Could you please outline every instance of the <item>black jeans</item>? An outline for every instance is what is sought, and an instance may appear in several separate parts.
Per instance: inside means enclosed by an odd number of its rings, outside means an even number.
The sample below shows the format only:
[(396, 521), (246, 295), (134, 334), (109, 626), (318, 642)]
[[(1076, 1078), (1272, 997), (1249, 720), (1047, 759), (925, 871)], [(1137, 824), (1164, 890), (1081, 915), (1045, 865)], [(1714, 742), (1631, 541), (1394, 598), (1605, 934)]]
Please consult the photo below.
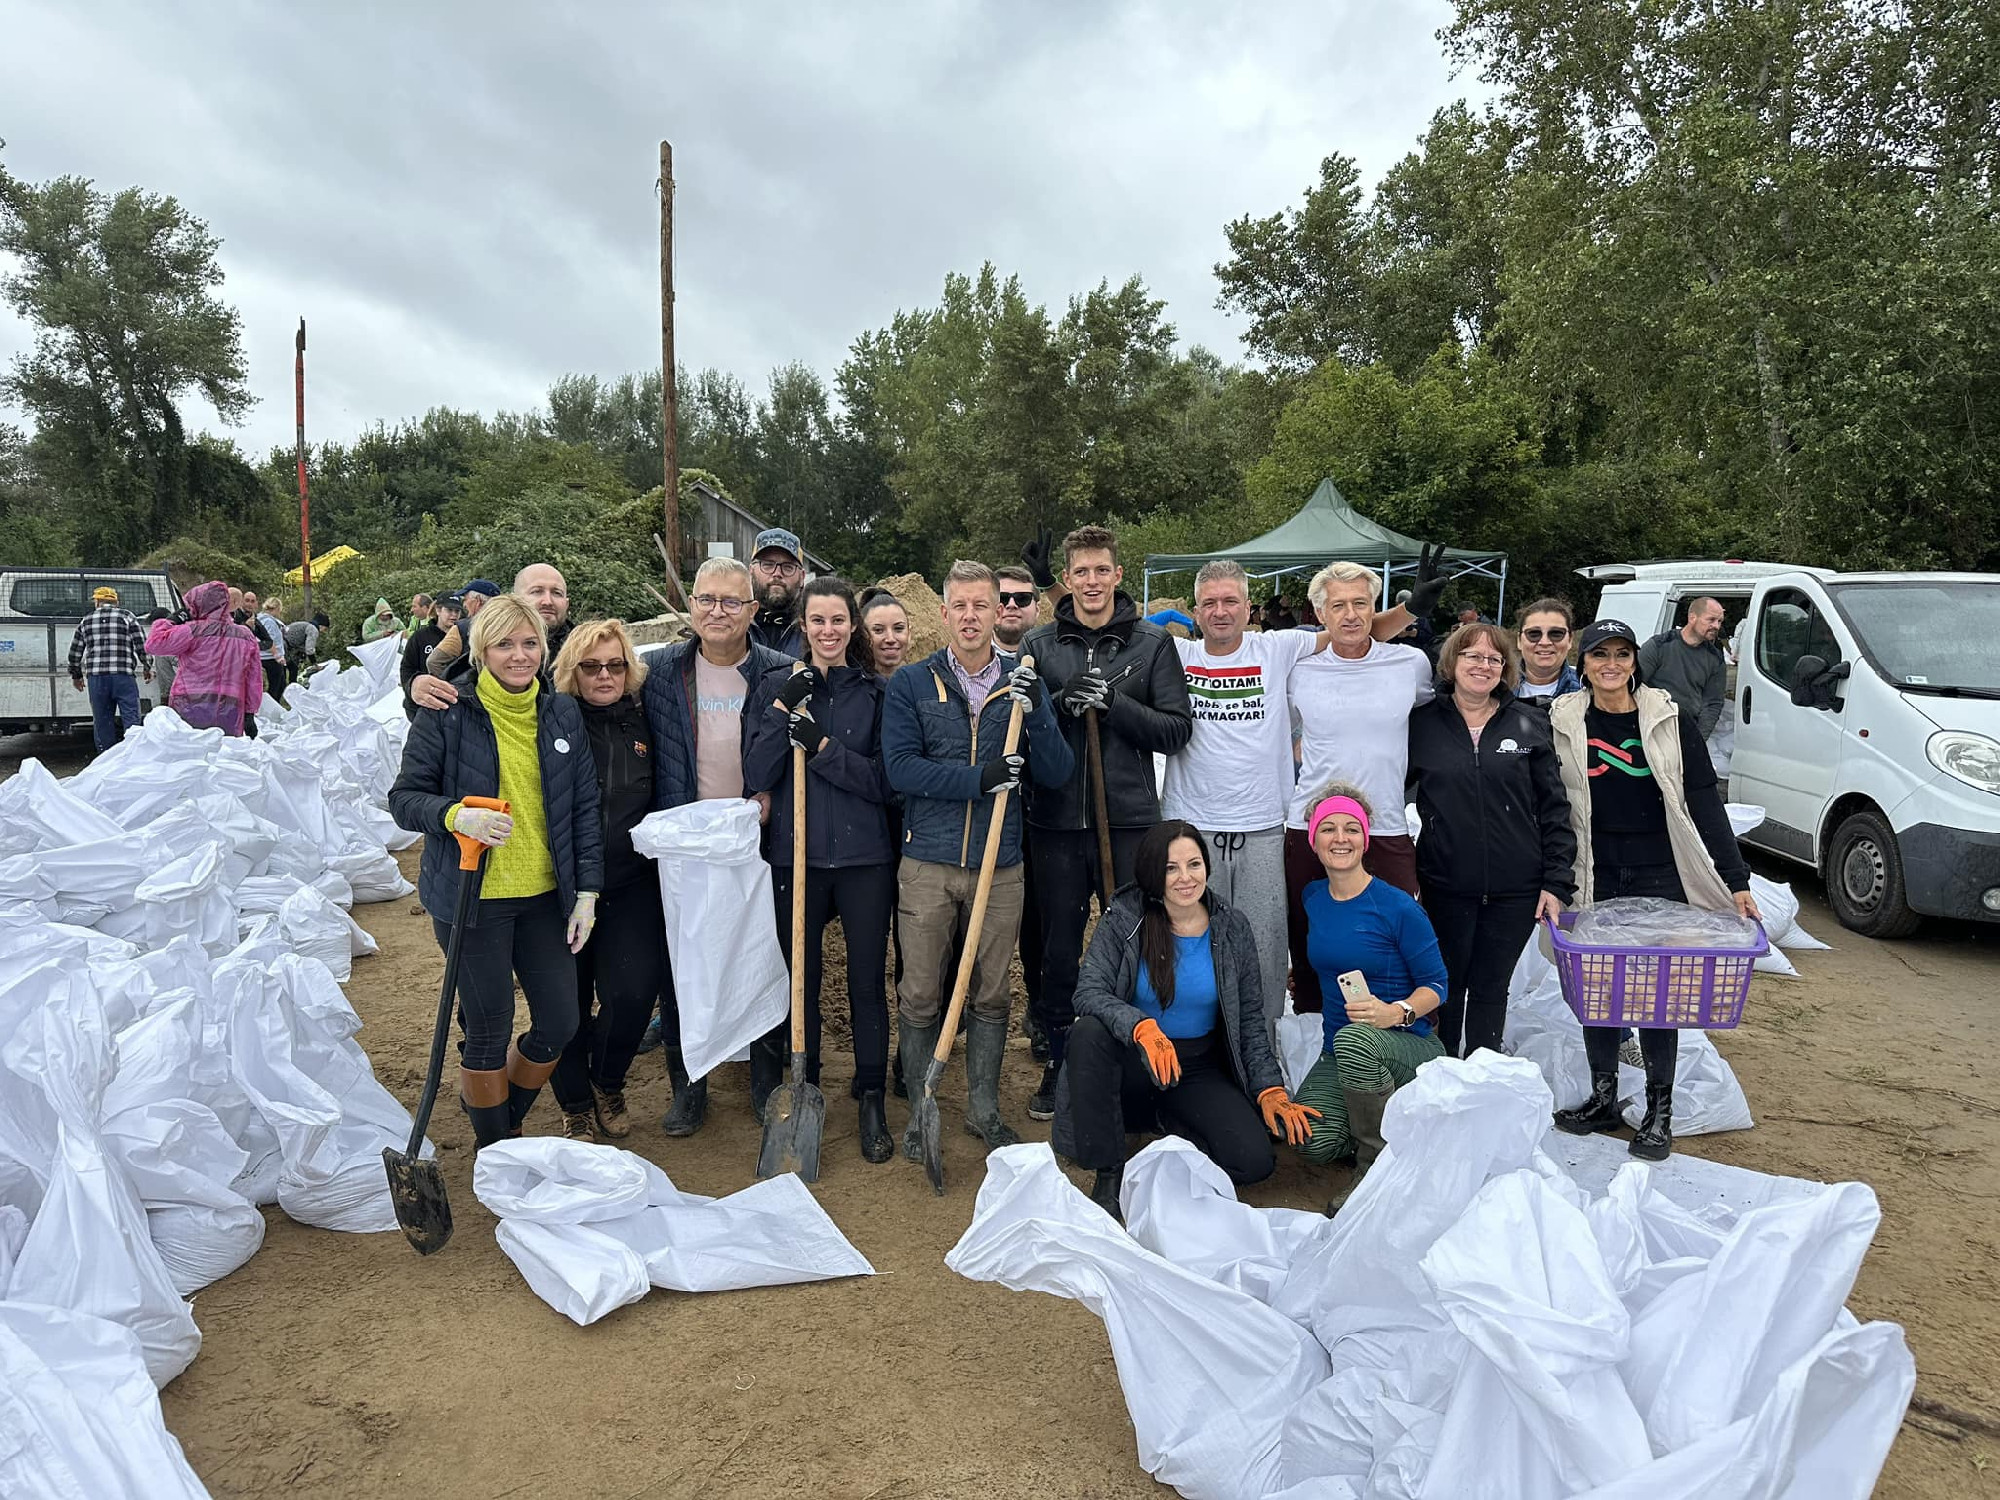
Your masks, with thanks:
[(574, 960), (577, 979), (578, 1025), (551, 1077), (551, 1089), (564, 1112), (580, 1112), (593, 1107), (592, 1085), (609, 1092), (621, 1091), (653, 1010), (661, 998), (667, 972), (664, 914), (658, 882), (647, 877), (603, 893), (591, 938)]
[[(1676, 867), (1670, 863), (1632, 866), (1599, 862), (1593, 864), (1593, 898), (1598, 901), (1626, 897), (1656, 897), (1685, 903), (1685, 892)], [(1678, 1047), (1677, 1032), (1674, 1028), (1639, 1028), (1638, 1034), (1648, 1082), (1661, 1081), (1671, 1084), (1675, 1074)], [(1616, 1071), (1620, 1039), (1629, 1033), (1631, 1028), (1584, 1027), (1585, 1050), (1593, 1075)]]
[[(1028, 829), (1028, 851), (1042, 928), (1040, 994), (1033, 999), (1036, 1013), (1050, 1039), (1052, 1060), (1059, 1065), (1064, 1057), (1065, 1039), (1076, 1018), (1073, 1002), (1092, 898), (1099, 891), (1097, 834), (1092, 830)], [(1114, 890), (1131, 881), (1135, 852), (1147, 829), (1111, 829)], [(1036, 912), (1024, 908), (1023, 926), (1035, 919)]]
[(1233, 1077), (1222, 1037), (1175, 1042), (1182, 1069), (1180, 1081), (1167, 1091), (1157, 1088), (1139, 1048), (1116, 1036), (1096, 1017), (1083, 1017), (1070, 1030), (1065, 1066), (1077, 1165), (1100, 1170), (1122, 1167), (1127, 1159), (1126, 1131), (1159, 1131), (1189, 1140), (1240, 1186), (1264, 1180), (1275, 1168), (1274, 1145), (1258, 1110)]
[[(480, 900), (476, 924), (468, 924), (462, 935), (457, 982), (458, 1014), (465, 1034), (460, 1048), (462, 1067), (476, 1072), (505, 1068), (513, 1022), (515, 978), (528, 1002), (531, 1026), (519, 1039), (520, 1052), (531, 1063), (555, 1062), (577, 1027), (577, 969), (566, 940), (566, 916), (554, 891), (532, 897)], [(449, 948), (453, 924), (433, 918), (434, 932), (441, 949)]]
[[(807, 1080), (819, 1083), (822, 1025), (820, 1002), (825, 928), (837, 914), (842, 925), (847, 957), (846, 972), (855, 1067), (855, 1087), (860, 1091), (881, 1090), (886, 1086), (888, 1043), (886, 980), (890, 921), (898, 900), (894, 864), (839, 868), (807, 868), (805, 890), (806, 965), (804, 978)], [(753, 1048), (754, 1083), (760, 1087), (778, 1082), (770, 1067), (774, 1060), (780, 1068), (790, 1049), (788, 1016)], [(773, 870), (774, 902), (781, 949), (791, 963), (791, 869)]]
[(1432, 1022), (1449, 1058), (1468, 1055), (1482, 1047), (1499, 1052), (1503, 1043), (1511, 975), (1533, 928), (1537, 895), (1460, 895), (1426, 888), (1422, 903), (1435, 931), (1447, 972), (1447, 995)]

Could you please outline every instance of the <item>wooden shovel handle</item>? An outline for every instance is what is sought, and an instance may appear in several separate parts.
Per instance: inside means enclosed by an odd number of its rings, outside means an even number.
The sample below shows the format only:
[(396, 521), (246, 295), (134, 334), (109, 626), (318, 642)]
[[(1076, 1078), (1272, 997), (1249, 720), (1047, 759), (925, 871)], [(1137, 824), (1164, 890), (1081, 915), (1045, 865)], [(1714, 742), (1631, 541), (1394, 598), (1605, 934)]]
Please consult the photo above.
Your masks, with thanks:
[(807, 765), (804, 748), (793, 745), (792, 833), (793, 839), (792, 864), (790, 1011), (791, 1052), (802, 1055), (806, 1050), (804, 994), (805, 948), (806, 827), (805, 818)]
[[(995, 794), (981, 865), (955, 983), (933, 1058), (941, 1063), (948, 1060), (958, 1029), (967, 997), (997, 862), (997, 853), (1004, 830), (1009, 791), (1004, 788)], [(1002, 756), (1016, 754), (1026, 707), (1026, 694), (1016, 692), (1011, 708)], [(1032, 656), (1022, 655), (1021, 664), (1032, 668)]]

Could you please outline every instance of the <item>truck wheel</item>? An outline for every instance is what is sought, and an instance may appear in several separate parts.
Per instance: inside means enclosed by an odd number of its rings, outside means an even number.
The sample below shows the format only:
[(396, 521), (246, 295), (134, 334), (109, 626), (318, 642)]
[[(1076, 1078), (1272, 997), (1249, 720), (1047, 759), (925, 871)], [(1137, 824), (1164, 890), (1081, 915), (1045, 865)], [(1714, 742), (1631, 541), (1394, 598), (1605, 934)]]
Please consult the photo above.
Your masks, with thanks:
[(1826, 855), (1825, 882), (1829, 902), (1840, 923), (1858, 933), (1880, 939), (1902, 938), (1916, 931), (1922, 918), (1907, 906), (1901, 857), (1894, 832), (1883, 817), (1871, 808), (1850, 814), (1837, 826)]

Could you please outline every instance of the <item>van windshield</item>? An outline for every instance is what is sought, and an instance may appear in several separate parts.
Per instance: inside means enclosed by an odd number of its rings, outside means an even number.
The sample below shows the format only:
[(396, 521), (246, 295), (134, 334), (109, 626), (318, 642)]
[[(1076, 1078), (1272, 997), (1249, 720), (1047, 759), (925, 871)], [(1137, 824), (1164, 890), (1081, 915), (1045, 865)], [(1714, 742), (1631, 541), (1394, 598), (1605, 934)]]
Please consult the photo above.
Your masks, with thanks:
[(2000, 590), (2000, 578), (1990, 582), (1925, 580), (1914, 577), (1910, 582), (1828, 583), (1829, 589), (1868, 656), (1898, 686), (1929, 693), (1958, 691), (1977, 696), (2000, 695)]

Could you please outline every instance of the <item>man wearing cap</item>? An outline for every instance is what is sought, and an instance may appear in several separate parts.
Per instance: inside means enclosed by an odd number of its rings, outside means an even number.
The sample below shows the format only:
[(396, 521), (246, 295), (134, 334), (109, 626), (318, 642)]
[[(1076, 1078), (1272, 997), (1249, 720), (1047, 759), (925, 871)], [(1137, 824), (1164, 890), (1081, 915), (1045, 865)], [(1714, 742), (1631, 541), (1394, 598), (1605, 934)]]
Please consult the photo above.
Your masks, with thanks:
[(140, 724), (141, 710), (137, 673), (151, 681), (151, 662), (144, 649), (144, 636), (132, 615), (120, 608), (116, 589), (100, 585), (93, 593), (94, 610), (75, 630), (68, 657), (69, 674), (77, 691), (87, 691), (92, 712), (95, 749), (99, 754), (121, 741), (124, 733)]
[(466, 653), (472, 619), (487, 600), (497, 596), (500, 591), (496, 584), (482, 578), (474, 578), (458, 592), (463, 604), (462, 616), (456, 627), (444, 634), (427, 659), (428, 673), (441, 676), (447, 667)]
[(756, 589), (757, 613), (750, 627), (750, 639), (757, 644), (795, 659), (805, 659), (806, 649), (797, 607), (806, 578), (801, 544), (794, 532), (776, 526), (763, 531), (756, 537), (751, 568)]

